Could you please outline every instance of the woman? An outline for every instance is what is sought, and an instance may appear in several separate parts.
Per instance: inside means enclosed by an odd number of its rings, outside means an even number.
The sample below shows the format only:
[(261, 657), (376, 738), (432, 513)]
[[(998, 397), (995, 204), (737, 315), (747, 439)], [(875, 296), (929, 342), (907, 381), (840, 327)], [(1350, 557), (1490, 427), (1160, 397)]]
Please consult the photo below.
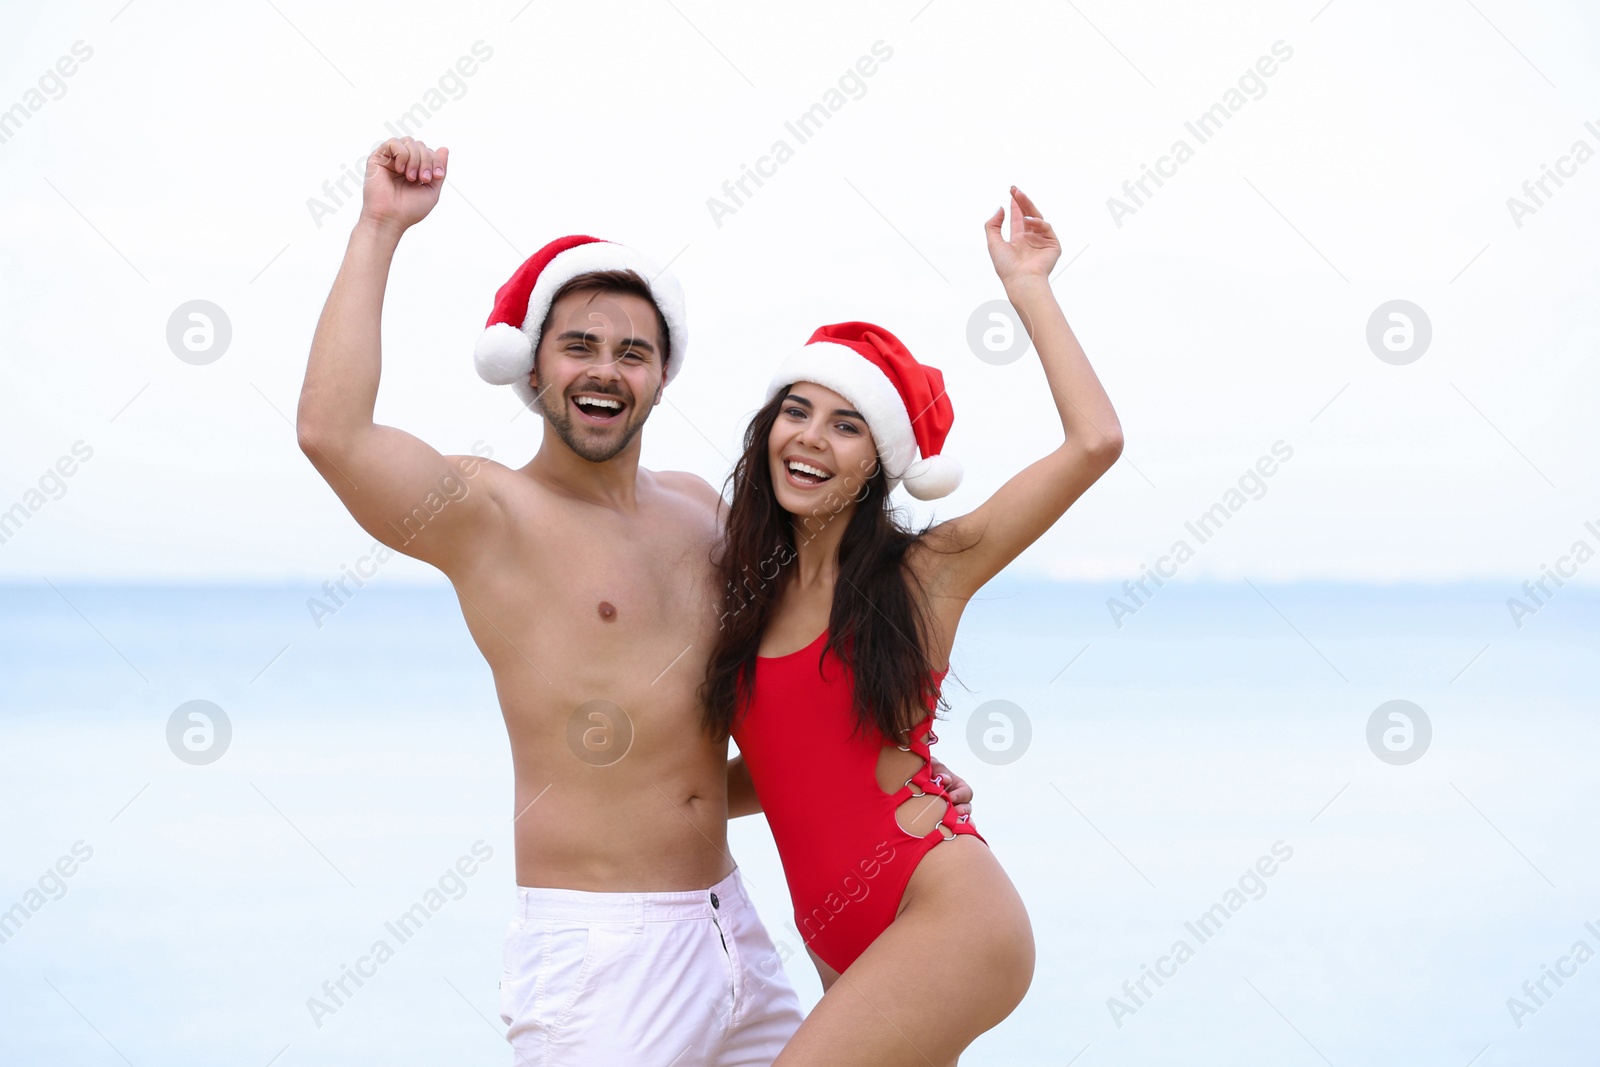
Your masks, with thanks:
[(822, 979), (824, 995), (776, 1064), (953, 1064), (964, 1047), (1015, 1009), (1031, 981), (1035, 951), (1028, 917), (1017, 892), (969, 820), (950, 805), (943, 781), (929, 768), (933, 715), (961, 612), (972, 595), (1053, 524), (1116, 460), (1122, 445), (1117, 416), (1050, 292), (1048, 277), (1061, 252), (1052, 230), (1026, 195), (1012, 186), (1010, 237), (1002, 237), (1003, 207), (984, 223), (994, 266), (1037, 351), (1064, 429), (1065, 443), (1012, 478), (976, 511), (914, 532), (898, 524), (888, 496), (902, 480), (919, 499), (943, 496), (960, 481), (960, 467), (940, 453), (952, 414), (939, 371), (918, 363), (889, 331), (861, 322), (825, 327), (778, 369), (766, 402), (747, 428), (717, 562), (728, 583), (719, 643), (712, 655), (705, 689), (708, 725), (719, 736), (733, 736), (779, 847), (795, 908), (795, 920)]

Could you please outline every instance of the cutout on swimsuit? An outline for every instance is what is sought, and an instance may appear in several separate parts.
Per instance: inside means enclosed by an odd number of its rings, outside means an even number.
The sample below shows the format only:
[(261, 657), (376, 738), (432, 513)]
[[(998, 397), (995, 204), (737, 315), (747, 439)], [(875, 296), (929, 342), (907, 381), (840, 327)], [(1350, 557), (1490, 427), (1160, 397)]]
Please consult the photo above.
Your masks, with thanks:
[(920, 796), (914, 796), (898, 805), (895, 812), (896, 822), (905, 833), (916, 838), (922, 838), (937, 826), (946, 829), (941, 821), (950, 804), (944, 798), (931, 794)]
[(876, 771), (876, 785), (887, 796), (892, 796), (904, 787), (911, 790), (911, 796), (895, 808), (896, 821), (902, 831), (913, 837), (922, 838), (938, 826), (950, 804), (947, 800), (924, 789), (914, 781), (914, 775), (930, 764), (908, 748), (902, 749), (898, 746), (885, 746), (879, 753)]

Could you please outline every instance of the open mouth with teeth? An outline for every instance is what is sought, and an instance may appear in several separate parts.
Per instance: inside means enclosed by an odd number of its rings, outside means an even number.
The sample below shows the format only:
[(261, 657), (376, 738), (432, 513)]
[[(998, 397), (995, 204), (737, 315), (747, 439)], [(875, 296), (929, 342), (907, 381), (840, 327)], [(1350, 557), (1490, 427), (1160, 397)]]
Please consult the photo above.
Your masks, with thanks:
[(796, 459), (787, 459), (784, 464), (791, 482), (804, 486), (819, 485), (831, 479), (834, 475), (823, 469)]
[(573, 404), (584, 421), (599, 424), (604, 424), (618, 420), (626, 406), (619, 398), (608, 396), (582, 395), (573, 398)]

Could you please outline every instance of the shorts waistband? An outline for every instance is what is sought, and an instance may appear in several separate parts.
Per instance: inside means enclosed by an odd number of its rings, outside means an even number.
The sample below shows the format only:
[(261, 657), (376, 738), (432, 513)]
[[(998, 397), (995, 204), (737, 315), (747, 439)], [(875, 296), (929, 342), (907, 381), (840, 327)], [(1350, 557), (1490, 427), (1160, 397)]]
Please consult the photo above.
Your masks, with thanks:
[(739, 869), (735, 868), (728, 876), (707, 889), (664, 892), (597, 892), (516, 885), (517, 900), (515, 914), (523, 918), (558, 918), (584, 922), (626, 922), (673, 921), (727, 914), (749, 908), (750, 904)]

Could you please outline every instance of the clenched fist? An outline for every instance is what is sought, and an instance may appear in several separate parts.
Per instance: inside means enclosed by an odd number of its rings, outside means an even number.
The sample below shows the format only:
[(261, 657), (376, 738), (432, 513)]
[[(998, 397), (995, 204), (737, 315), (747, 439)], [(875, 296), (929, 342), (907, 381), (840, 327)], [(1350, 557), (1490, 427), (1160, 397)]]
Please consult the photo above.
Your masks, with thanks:
[(377, 148), (368, 159), (363, 191), (362, 216), (383, 225), (405, 229), (427, 216), (437, 202), (448, 159), (449, 148), (431, 149), (423, 143), (408, 136), (389, 139)]

